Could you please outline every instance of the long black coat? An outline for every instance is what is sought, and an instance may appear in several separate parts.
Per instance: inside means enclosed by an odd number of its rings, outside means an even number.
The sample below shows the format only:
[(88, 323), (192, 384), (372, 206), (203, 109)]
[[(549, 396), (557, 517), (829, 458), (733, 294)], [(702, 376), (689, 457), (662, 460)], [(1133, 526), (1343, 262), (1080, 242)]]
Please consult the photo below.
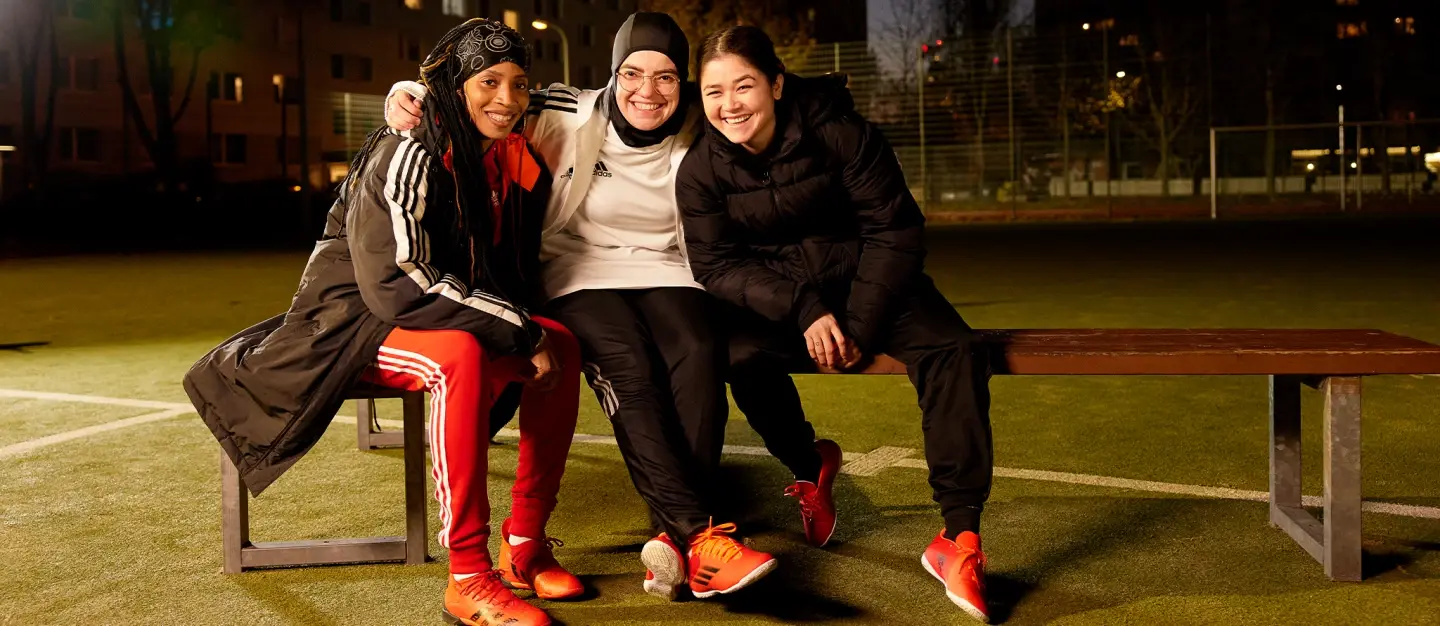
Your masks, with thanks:
[(677, 195), (692, 269), (698, 282), (717, 297), (754, 310), (773, 320), (795, 322), (802, 331), (829, 311), (867, 353), (876, 349), (890, 318), (892, 304), (923, 276), (923, 216), (907, 187), (897, 157), (880, 131), (857, 114), (842, 75), (807, 79), (786, 74), (782, 98), (777, 103), (777, 131), (770, 148), (756, 156), (729, 141), (712, 126), (687, 155), (677, 174)]
[(183, 385), (199, 414), (236, 466), (249, 490), (257, 496), (317, 442), (342, 403), (346, 392), (375, 360), (378, 349), (392, 328), (462, 330), (472, 333), (489, 354), (531, 354), (543, 333), (523, 307), (537, 301), (523, 286), (539, 284), (538, 243), (551, 178), (531, 152), (530, 166), (540, 168), (530, 190), (511, 184), (504, 212), (511, 217), (501, 246), (461, 225), (479, 220), (464, 219), (455, 203), (454, 183), (437, 146), (387, 131), (372, 147), (366, 167), (351, 174), (357, 178), (353, 191), (348, 184), (331, 210), (324, 235), (309, 259), (289, 310), (233, 336), (202, 357), (186, 374)]

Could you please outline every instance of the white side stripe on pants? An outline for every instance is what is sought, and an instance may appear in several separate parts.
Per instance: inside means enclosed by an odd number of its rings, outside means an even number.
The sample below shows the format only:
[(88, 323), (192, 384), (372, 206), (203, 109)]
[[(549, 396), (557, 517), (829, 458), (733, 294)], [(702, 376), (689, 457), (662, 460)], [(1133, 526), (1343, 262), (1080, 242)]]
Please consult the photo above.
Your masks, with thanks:
[(613, 390), (611, 383), (601, 375), (598, 365), (589, 362), (582, 364), (582, 369), (588, 374), (589, 384), (599, 395), (599, 401), (607, 416), (613, 418), (618, 409), (619, 402)]
[(446, 399), (448, 382), (440, 365), (422, 354), (381, 346), (377, 358), (377, 367), (389, 371), (416, 375), (431, 392), (430, 440), (432, 461), (432, 472), (436, 485), (435, 496), (440, 505), (441, 525), (437, 538), (442, 547), (450, 548), (450, 533), (453, 526), (453, 516), (450, 484), (448, 478), (448, 458), (444, 441), (447, 412)]

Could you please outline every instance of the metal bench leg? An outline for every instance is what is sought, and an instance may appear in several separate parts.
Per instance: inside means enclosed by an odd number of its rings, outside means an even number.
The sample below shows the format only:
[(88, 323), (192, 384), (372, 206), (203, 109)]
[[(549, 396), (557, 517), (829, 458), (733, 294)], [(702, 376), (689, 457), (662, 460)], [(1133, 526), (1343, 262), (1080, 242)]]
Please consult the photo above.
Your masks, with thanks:
[(356, 403), (357, 407), (357, 444), (359, 450), (364, 451), (373, 449), (370, 440), (370, 436), (373, 432), (371, 428), (376, 411), (374, 399), (357, 399)]
[(1360, 442), (1361, 386), (1358, 377), (1327, 377), (1318, 385), (1324, 397), (1324, 514), (1321, 522), (1303, 508), (1301, 490), (1300, 406), (1299, 389), (1301, 378), (1273, 375), (1270, 380), (1271, 420), (1270, 479), (1270, 520), (1295, 540), (1306, 552), (1323, 565), (1328, 578), (1339, 581), (1361, 581), (1362, 498), (1360, 476)]
[(363, 451), (393, 448), (402, 448), (404, 444), (403, 433), (395, 431), (380, 432), (373, 429), (377, 412), (374, 398), (357, 400), (357, 440), (358, 448)]
[(226, 575), (243, 572), (243, 549), (250, 545), (249, 537), (248, 494), (239, 473), (238, 469), (222, 449), (220, 457), (222, 488), (222, 525), (223, 571)]
[(426, 446), (425, 439), (425, 396), (423, 392), (414, 392), (403, 397), (403, 419), (406, 528), (406, 565), (426, 564), (428, 553), (427, 519), (425, 485)]
[(1270, 376), (1270, 522), (1290, 535), (1312, 558), (1323, 563), (1324, 532), (1321, 523), (1302, 507), (1301, 485), (1302, 475), (1300, 378), (1289, 376)]
[(1362, 543), (1361, 426), (1361, 380), (1357, 377), (1329, 377), (1323, 386), (1324, 400), (1324, 567), (1327, 576), (1333, 580), (1360, 581), (1362, 574)]
[(1285, 508), (1299, 509), (1302, 505), (1301, 494), (1302, 465), (1301, 442), (1301, 416), (1300, 379), (1288, 376), (1269, 376), (1270, 416), (1270, 477), (1269, 481), (1271, 522), (1278, 526), (1283, 523), (1279, 520), (1286, 516)]

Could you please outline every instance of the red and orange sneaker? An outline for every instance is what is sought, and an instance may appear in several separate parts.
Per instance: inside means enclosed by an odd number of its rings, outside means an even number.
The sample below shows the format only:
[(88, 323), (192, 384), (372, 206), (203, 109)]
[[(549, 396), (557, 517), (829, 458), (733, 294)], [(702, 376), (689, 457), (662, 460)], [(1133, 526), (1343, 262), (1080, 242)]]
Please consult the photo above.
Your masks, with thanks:
[(967, 531), (961, 533), (952, 541), (945, 538), (943, 529), (923, 553), (921, 561), (926, 571), (941, 581), (950, 600), (974, 618), (988, 624), (988, 610), (984, 597), (984, 569), (986, 565), (986, 558), (980, 547), (980, 538), (976, 533)]
[(679, 549), (665, 532), (646, 542), (641, 552), (641, 559), (647, 569), (643, 587), (647, 593), (672, 601), (676, 598), (678, 588), (684, 585), (686, 581), (682, 555)]
[(833, 440), (816, 440), (816, 449), (821, 458), (821, 467), (817, 482), (799, 481), (784, 491), (786, 496), (795, 497), (799, 500), (803, 526), (807, 542), (816, 547), (826, 546), (837, 525), (837, 517), (833, 495), (833, 487), (834, 479), (840, 468), (843, 454), (839, 446)]
[(539, 598), (550, 600), (564, 600), (580, 596), (584, 591), (583, 585), (578, 578), (558, 564), (553, 554), (553, 547), (563, 546), (563, 542), (555, 538), (533, 539), (516, 546), (511, 546), (510, 519), (502, 523), (501, 546), (498, 569), (501, 574), (503, 583), (512, 589), (533, 590)]
[(706, 598), (719, 594), (733, 593), (760, 579), (775, 569), (779, 564), (772, 555), (754, 550), (737, 541), (730, 536), (737, 528), (732, 522), (716, 526), (712, 524), (692, 538), (688, 555), (687, 579), (695, 598)]
[(458, 581), (451, 575), (445, 594), (445, 601), (442, 615), (447, 624), (471, 626), (488, 626), (492, 624), (505, 624), (509, 626), (549, 626), (552, 622), (542, 610), (530, 605), (517, 597), (503, 585), (499, 571), (492, 570)]

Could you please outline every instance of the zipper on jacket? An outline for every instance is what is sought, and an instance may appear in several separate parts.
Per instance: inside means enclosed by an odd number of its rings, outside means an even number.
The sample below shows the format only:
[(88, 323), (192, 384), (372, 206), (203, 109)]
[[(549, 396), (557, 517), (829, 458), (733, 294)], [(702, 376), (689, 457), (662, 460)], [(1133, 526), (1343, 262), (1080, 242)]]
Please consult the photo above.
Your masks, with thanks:
[[(768, 166), (762, 173), (761, 183), (769, 190), (772, 210), (776, 215), (780, 214), (778, 190), (771, 175), (771, 171)], [(796, 245), (802, 257), (802, 267), (807, 283), (818, 289), (820, 285), (810, 266), (809, 258), (802, 241)]]

